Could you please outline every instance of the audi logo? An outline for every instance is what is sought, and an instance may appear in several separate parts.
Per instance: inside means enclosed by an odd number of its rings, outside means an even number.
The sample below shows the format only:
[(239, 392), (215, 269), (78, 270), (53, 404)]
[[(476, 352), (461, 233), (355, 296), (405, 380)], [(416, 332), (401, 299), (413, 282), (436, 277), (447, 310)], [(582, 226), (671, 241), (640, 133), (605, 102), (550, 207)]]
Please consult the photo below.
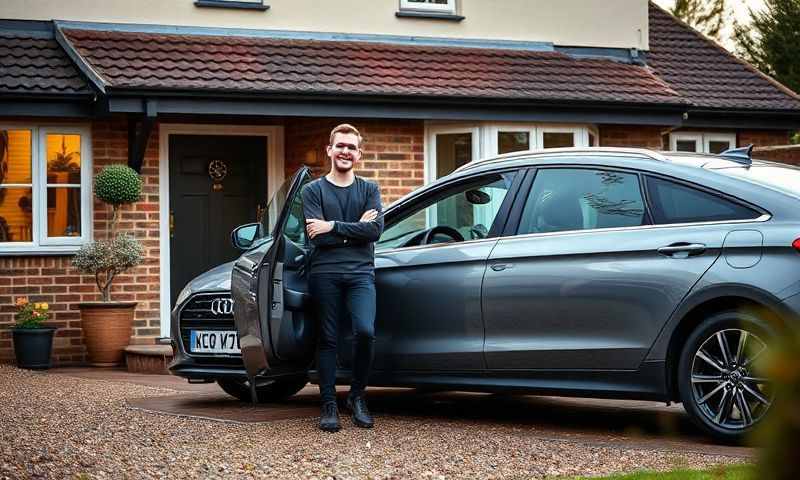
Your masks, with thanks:
[(211, 312), (215, 315), (229, 315), (233, 313), (233, 305), (234, 303), (232, 299), (224, 298), (217, 298), (212, 301), (211, 306)]

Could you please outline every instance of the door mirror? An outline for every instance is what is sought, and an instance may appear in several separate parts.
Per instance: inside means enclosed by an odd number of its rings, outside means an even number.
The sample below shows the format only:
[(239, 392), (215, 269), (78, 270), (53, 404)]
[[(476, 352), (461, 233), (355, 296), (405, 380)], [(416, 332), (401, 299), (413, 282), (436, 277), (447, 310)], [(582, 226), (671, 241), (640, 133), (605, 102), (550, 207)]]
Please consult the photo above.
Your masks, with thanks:
[(241, 250), (246, 250), (250, 248), (257, 237), (260, 229), (260, 223), (252, 223), (248, 224), (242, 225), (234, 229), (231, 234), (231, 241), (233, 246)]

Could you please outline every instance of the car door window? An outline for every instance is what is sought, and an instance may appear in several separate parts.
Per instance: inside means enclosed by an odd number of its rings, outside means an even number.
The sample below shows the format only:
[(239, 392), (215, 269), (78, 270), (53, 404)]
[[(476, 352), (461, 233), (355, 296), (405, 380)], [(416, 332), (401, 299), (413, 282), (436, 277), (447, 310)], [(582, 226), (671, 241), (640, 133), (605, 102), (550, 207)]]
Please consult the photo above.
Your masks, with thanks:
[(637, 226), (646, 223), (645, 209), (639, 182), (638, 175), (616, 171), (585, 169), (554, 168), (538, 170), (533, 185), (524, 207), (518, 230), (518, 234), (541, 233), (602, 228)]
[(508, 172), (488, 176), (429, 197), (416, 208), (412, 209), (398, 221), (387, 227), (376, 245), (378, 249), (393, 248), (478, 239), (487, 237), (510, 188), (514, 180), (515, 172)]
[(760, 213), (754, 210), (718, 196), (684, 185), (659, 178), (647, 176), (647, 187), (655, 224), (662, 224), (703, 222), (753, 219), (759, 217)]

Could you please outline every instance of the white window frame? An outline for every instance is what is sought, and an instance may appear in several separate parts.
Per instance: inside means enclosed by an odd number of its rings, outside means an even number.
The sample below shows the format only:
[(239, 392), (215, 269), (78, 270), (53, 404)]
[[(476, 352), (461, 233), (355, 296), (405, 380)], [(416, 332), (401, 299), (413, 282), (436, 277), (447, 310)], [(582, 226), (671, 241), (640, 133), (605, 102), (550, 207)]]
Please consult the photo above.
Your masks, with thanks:
[(729, 148), (736, 148), (736, 133), (719, 133), (697, 132), (674, 132), (670, 134), (670, 150), (677, 151), (677, 141), (694, 141), (697, 148), (695, 153), (710, 153), (710, 142), (715, 141), (723, 141), (727, 142), (732, 146)]
[(493, 122), (465, 123), (443, 123), (430, 121), (425, 123), (424, 170), (424, 177), (425, 185), (436, 180), (436, 136), (441, 134), (464, 133), (471, 133), (473, 141), (472, 150), (472, 161), (498, 156), (498, 132), (525, 132), (529, 134), (530, 143), (529, 148), (533, 150), (542, 148), (544, 132), (573, 133), (576, 147), (584, 147), (589, 146), (589, 136), (590, 130), (595, 136), (595, 143), (599, 142), (599, 136), (595, 125), (518, 123), (510, 122), (501, 123)]
[(704, 153), (711, 153), (710, 147), (710, 143), (714, 141), (729, 142), (729, 148), (736, 148), (736, 133), (709, 133), (707, 134), (703, 134), (703, 141)]
[(456, 11), (456, 0), (447, 0), (447, 4), (424, 3), (412, 2), (408, 0), (400, 0), (400, 10), (405, 11), (429, 11), (441, 13), (450, 13), (454, 14)]
[(481, 129), (479, 125), (473, 124), (444, 124), (440, 125), (432, 125), (426, 128), (426, 144), (424, 148), (425, 154), (425, 163), (424, 180), (426, 184), (436, 180), (437, 163), (435, 154), (437, 145), (436, 140), (436, 135), (449, 134), (470, 133), (472, 136), (472, 162), (482, 158), (482, 148)]
[[(33, 204), (32, 221), (32, 242), (0, 242), (0, 255), (6, 255), (62, 253), (75, 253), (84, 244), (93, 238), (92, 157), (92, 146), (90, 128), (86, 126), (66, 125), (20, 125), (0, 124), (0, 130), (31, 130), (31, 150), (32, 200)], [(81, 136), (80, 156), (81, 174), (81, 235), (73, 237), (47, 237), (47, 158), (46, 139), (48, 134), (76, 134)]]
[(537, 128), (537, 148), (544, 149), (544, 133), (572, 133), (574, 138), (574, 147), (589, 146), (588, 135), (588, 126), (584, 127), (563, 125), (542, 125)]

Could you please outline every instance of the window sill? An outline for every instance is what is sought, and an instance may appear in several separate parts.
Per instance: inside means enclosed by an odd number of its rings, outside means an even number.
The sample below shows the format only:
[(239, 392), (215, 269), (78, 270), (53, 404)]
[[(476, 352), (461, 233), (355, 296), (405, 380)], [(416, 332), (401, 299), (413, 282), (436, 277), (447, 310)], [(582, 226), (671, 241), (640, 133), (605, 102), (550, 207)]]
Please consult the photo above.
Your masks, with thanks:
[(197, 0), (193, 3), (196, 7), (219, 8), (224, 8), (239, 9), (265, 11), (268, 10), (271, 6), (258, 3), (240, 1), (242, 2), (219, 0)]
[(447, 13), (412, 11), (396, 11), (396, 17), (403, 18), (412, 18), (427, 19), (451, 21), (459, 22), (465, 19), (464, 16)]
[(5, 245), (0, 247), (0, 257), (9, 256), (43, 256), (66, 255), (74, 255), (79, 251), (80, 246), (71, 245), (55, 246), (34, 246), (30, 245), (18, 246), (13, 246)]

